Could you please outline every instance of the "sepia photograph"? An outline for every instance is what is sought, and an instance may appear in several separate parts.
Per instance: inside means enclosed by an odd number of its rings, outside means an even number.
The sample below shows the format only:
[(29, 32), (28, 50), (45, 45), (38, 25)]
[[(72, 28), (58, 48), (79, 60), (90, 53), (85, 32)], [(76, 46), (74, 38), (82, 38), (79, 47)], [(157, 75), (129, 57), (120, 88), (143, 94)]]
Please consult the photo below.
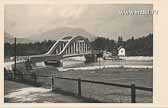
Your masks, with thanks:
[(153, 4), (4, 4), (4, 68), (4, 94), (4, 103), (153, 103), (153, 21), (153, 16), (158, 14), (158, 10), (153, 9)]

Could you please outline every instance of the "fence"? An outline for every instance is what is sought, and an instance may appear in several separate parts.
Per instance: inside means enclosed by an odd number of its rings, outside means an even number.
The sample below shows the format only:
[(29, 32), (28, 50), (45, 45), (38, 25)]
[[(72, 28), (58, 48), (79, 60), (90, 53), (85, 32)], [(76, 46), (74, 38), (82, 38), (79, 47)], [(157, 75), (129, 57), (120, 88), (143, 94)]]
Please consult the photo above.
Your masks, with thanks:
[[(7, 73), (5, 78), (8, 80), (21, 81), (27, 83), (32, 84), (36, 86), (41, 86), (45, 84), (43, 83), (48, 83), (48, 87), (49, 85), (51, 87), (53, 91), (63, 91), (69, 93), (70, 93), (79, 97), (83, 97), (92, 98), (96, 100), (97, 100), (97, 98), (102, 102), (106, 102), (103, 100), (109, 100), (111, 101), (106, 101), (108, 102), (113, 102), (110, 100), (117, 97), (114, 97), (107, 99), (109, 97), (104, 97), (104, 95), (110, 95), (110, 92), (113, 92), (113, 94), (117, 94), (114, 92), (118, 92), (120, 89), (124, 89), (125, 89), (123, 93), (121, 91), (120, 93), (127, 96), (127, 102), (130, 100), (131, 103), (136, 103), (137, 95), (137, 90), (148, 92), (153, 92), (153, 88), (149, 88), (137, 86), (134, 84), (128, 85), (112, 83), (103, 82), (97, 81), (85, 80), (81, 79), (67, 78), (52, 76), (44, 76), (33, 74), (21, 74), (15, 73), (15, 75), (12, 73)], [(118, 87), (121, 88), (117, 90), (114, 89), (114, 87)], [(104, 91), (108, 91), (108, 93), (106, 94), (102, 94), (106, 92)], [(40, 78), (47, 78), (47, 80), (45, 79), (41, 79), (40, 81)], [(95, 93), (96, 97), (92, 97)], [(128, 95), (128, 93), (130, 90), (130, 95)], [(129, 99), (128, 98), (129, 96), (131, 98)], [(138, 94), (141, 95), (143, 94)], [(102, 98), (101, 100), (99, 99)]]
[[(106, 88), (102, 88), (103, 86), (116, 87), (125, 88), (130, 89), (131, 93), (130, 95), (131, 99), (130, 99), (132, 103), (136, 103), (136, 91), (139, 90), (150, 92), (153, 92), (153, 89), (151, 88), (149, 88), (137, 86), (135, 84), (127, 85), (121, 84), (111, 83), (96, 81), (87, 80), (83, 80), (79, 78), (80, 79), (66, 78), (59, 77), (55, 77), (53, 78), (64, 80), (69, 80), (67, 81), (62, 81), (60, 84), (62, 85), (57, 84), (60, 83), (55, 81), (54, 87), (55, 85), (56, 87), (52, 89), (58, 89), (56, 88), (60, 89), (60, 87), (63, 91), (67, 91), (70, 92), (79, 96), (84, 96), (85, 98), (88, 93), (88, 90), (91, 89), (91, 88), (84, 88), (89, 86), (85, 83), (90, 83), (92, 87), (91, 93), (92, 94), (94, 94), (97, 90), (97, 95), (101, 95), (98, 93), (101, 93), (105, 91), (105, 90), (104, 89)], [(70, 83), (71, 85), (73, 80), (73, 86), (70, 86)], [(109, 91), (108, 87), (106, 87), (107, 89), (106, 91)], [(102, 95), (100, 96), (98, 96), (102, 98), (104, 96)], [(99, 85), (99, 88), (94, 85)], [(101, 89), (98, 92), (98, 90), (100, 87)], [(104, 100), (99, 100), (102, 101)], [(91, 98), (93, 98), (92, 96)], [(74, 82), (75, 81), (77, 82)], [(77, 86), (74, 86), (75, 85)]]
[(52, 80), (52, 76), (48, 76), (40, 75), (32, 74), (18, 73), (14, 73), (10, 72), (12, 73), (5, 73), (5, 80), (9, 80), (16, 81), (24, 83), (33, 85), (34, 86), (42, 86), (47, 88), (51, 88), (53, 78)]

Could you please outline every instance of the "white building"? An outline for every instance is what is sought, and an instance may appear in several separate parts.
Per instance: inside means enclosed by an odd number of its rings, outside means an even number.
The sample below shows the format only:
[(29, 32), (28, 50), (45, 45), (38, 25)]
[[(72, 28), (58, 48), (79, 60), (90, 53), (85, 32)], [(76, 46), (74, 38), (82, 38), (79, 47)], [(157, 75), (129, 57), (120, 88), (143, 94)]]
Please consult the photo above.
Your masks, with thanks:
[(118, 49), (118, 56), (125, 56), (125, 47), (124, 49), (121, 45)]

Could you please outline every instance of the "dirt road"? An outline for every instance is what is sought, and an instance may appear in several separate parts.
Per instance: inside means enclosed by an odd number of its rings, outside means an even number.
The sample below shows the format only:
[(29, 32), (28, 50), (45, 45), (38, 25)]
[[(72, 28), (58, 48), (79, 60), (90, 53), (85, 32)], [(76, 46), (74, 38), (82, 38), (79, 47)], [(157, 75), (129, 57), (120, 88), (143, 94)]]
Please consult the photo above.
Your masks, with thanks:
[(20, 83), (11, 81), (5, 81), (5, 100), (4, 98), (5, 103), (78, 103), (85, 102), (84, 100), (76, 98), (71, 96), (67, 96), (62, 94), (56, 93), (51, 91), (51, 89), (49, 89), (38, 87), (32, 87), (32, 86)]

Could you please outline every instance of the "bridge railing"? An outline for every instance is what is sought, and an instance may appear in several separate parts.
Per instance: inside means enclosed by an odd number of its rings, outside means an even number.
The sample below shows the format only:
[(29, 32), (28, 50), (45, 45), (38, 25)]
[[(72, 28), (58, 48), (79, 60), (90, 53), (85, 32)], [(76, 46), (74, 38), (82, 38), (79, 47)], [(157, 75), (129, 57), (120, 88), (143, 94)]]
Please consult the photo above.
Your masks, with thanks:
[(133, 103), (140, 102), (152, 102), (153, 88), (143, 87), (132, 84), (128, 85), (124, 84), (111, 83), (99, 81), (86, 80), (78, 78), (79, 79), (70, 78), (66, 78), (54, 76), (46, 76), (42, 75), (30, 74), (11, 73), (5, 72), (5, 79), (10, 80), (22, 82), (34, 85), (35, 86), (40, 86), (52, 88), (53, 91), (61, 92), (63, 93), (67, 93), (74, 96), (80, 97), (97, 100), (99, 102), (129, 102)]

